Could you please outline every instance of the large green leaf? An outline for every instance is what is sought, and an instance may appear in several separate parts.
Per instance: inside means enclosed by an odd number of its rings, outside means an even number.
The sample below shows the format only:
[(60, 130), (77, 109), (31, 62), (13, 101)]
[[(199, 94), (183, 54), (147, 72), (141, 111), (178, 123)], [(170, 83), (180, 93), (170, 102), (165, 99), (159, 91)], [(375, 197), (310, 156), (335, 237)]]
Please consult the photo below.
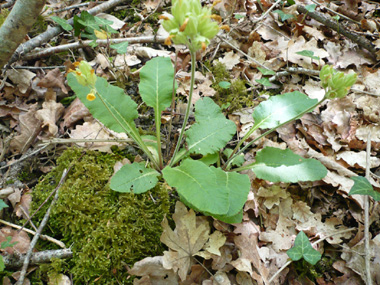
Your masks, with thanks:
[(274, 128), (292, 119), (297, 118), (306, 110), (310, 108), (317, 103), (318, 99), (311, 99), (304, 94), (296, 91), (290, 93), (286, 93), (282, 95), (272, 96), (268, 100), (261, 103), (254, 109), (253, 115), (255, 126), (262, 128)]
[(229, 194), (229, 205), (228, 212), (224, 215), (212, 215), (216, 218), (222, 221), (229, 223), (240, 223), (242, 220), (242, 209), (247, 199), (248, 194), (250, 190), (251, 183), (249, 178), (247, 175), (241, 174), (234, 172), (225, 172), (219, 168), (211, 167), (216, 175), (217, 181), (219, 185), (219, 189), (226, 187)]
[(374, 190), (372, 186), (368, 180), (364, 177), (360, 176), (355, 176), (357, 177), (351, 177), (351, 178), (354, 182), (354, 184), (351, 189), (348, 195), (353, 195), (357, 194), (362, 195), (367, 195), (371, 196), (374, 200), (379, 201), (380, 201), (380, 193)]
[(180, 196), (181, 196), (196, 209), (200, 211), (218, 215), (225, 215), (229, 210), (229, 192), (227, 187), (220, 187), (215, 173), (214, 168), (209, 167), (202, 162), (189, 159), (187, 159), (182, 162), (180, 166), (172, 168), (168, 166), (162, 170), (163, 176), (170, 186), (175, 187)]
[(134, 121), (138, 117), (137, 108), (137, 104), (127, 95), (124, 92), (121, 88), (111, 85), (103, 78), (98, 77), (96, 83), (97, 94), (95, 100), (91, 101), (85, 99), (90, 92), (90, 88), (79, 84), (73, 73), (69, 73), (67, 79), (70, 86), (82, 102), (89, 110), (93, 116), (104, 124), (108, 128), (119, 133), (126, 132), (129, 134), (133, 132), (138, 133)]
[(267, 147), (257, 153), (256, 158), (256, 162), (252, 164), (251, 168), (258, 178), (267, 180), (273, 182), (287, 182), (310, 181), (320, 180), (327, 175), (327, 170), (319, 161), (312, 159), (306, 159), (294, 153), (288, 149), (283, 150), (271, 147)]
[(188, 147), (190, 153), (196, 153), (204, 155), (215, 153), (225, 146), (231, 139), (236, 132), (236, 125), (231, 121), (225, 118), (217, 104), (207, 97), (206, 98), (198, 100), (195, 105), (195, 117), (196, 121), (186, 133), (187, 139), (186, 139)]
[(140, 72), (140, 79), (139, 88), (140, 94), (144, 102), (149, 106), (154, 108), (156, 112), (160, 113), (166, 108), (170, 106), (172, 98), (173, 86), (174, 69), (170, 59), (171, 58), (157, 57), (147, 62)]
[(156, 185), (158, 181), (157, 176), (161, 175), (155, 170), (150, 168), (145, 167), (144, 163), (135, 163), (131, 164), (127, 164), (122, 167), (111, 179), (110, 185), (111, 189), (118, 192), (129, 193), (131, 192), (137, 194), (143, 193), (151, 189)]
[(303, 231), (300, 231), (295, 240), (293, 248), (289, 249), (287, 252), (288, 256), (294, 261), (300, 260), (302, 257), (309, 263), (313, 265), (315, 265), (321, 258), (321, 253), (314, 249), (310, 243), (309, 239)]

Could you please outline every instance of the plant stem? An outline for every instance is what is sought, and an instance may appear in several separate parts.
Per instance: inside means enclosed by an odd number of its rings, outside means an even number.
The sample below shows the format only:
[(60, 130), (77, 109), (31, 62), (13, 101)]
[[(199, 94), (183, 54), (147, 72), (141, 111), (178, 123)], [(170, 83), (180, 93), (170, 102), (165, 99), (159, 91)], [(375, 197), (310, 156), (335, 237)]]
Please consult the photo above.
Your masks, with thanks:
[[(223, 168), (227, 170), (229, 169), (229, 165), (232, 160), (255, 142), (272, 132), (278, 128), (289, 123), (294, 120), (298, 118), (300, 118), (305, 114), (311, 111), (320, 104), (327, 99), (323, 98), (322, 100), (313, 105), (309, 108), (302, 112), (297, 116), (280, 124), (273, 128), (272, 128), (250, 142), (246, 145), (240, 150), (238, 152), (238, 150), (244, 141), (248, 139), (251, 134), (257, 129), (260, 127), (260, 124), (256, 125), (254, 125), (240, 141), (227, 161), (224, 165)], [(233, 171), (238, 171), (243, 170), (242, 167), (241, 167)]]
[(191, 61), (191, 73), (190, 90), (188, 99), (188, 103), (183, 123), (178, 140), (176, 146), (176, 147), (171, 160), (169, 164), (170, 168), (172, 166), (175, 160), (178, 151), (181, 144), (182, 140), (185, 130), (190, 113), (193, 92), (195, 79), (195, 74), (196, 56), (196, 52), (190, 49)]
[(161, 124), (161, 112), (160, 112), (157, 110), (155, 110), (155, 121), (156, 129), (157, 147), (159, 163), (159, 169), (162, 170), (163, 168), (163, 161), (161, 145), (161, 134), (160, 130)]

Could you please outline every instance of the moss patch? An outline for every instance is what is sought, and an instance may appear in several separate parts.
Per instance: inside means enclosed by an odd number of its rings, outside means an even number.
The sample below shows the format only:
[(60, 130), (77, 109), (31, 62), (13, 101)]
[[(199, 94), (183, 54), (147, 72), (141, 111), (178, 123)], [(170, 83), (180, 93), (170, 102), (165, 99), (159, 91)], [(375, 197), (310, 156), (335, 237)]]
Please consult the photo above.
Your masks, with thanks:
[[(121, 194), (110, 190), (107, 184), (113, 172), (113, 164), (122, 158), (120, 155), (98, 153), (100, 152), (89, 151), (84, 154), (78, 149), (67, 149), (57, 161), (57, 167), (44, 178), (33, 190), (33, 209), (37, 208), (57, 185), (64, 169), (73, 166), (64, 184), (60, 189), (57, 205), (53, 208), (49, 222), (50, 235), (62, 240), (68, 246), (72, 245), (74, 256), (69, 262), (69, 273), (73, 274), (75, 284), (93, 283), (96, 279), (99, 284), (116, 284), (120, 282), (125, 283), (128, 277), (127, 268), (143, 257), (161, 255), (164, 248), (160, 241), (160, 236), (162, 232), (161, 225), (164, 215), (169, 214), (172, 203), (166, 190), (158, 185), (149, 193), (137, 195), (131, 194)], [(41, 220), (48, 206), (44, 206), (36, 219)], [(47, 244), (40, 244), (40, 251), (42, 246)]]
[[(215, 83), (211, 86), (218, 92), (215, 98), (216, 103), (231, 112), (238, 110), (242, 108), (255, 106), (255, 102), (252, 94), (248, 94), (245, 80), (237, 79), (231, 81), (230, 74), (226, 69), (225, 65), (219, 61), (215, 61), (215, 65), (206, 64), (212, 73), (215, 79)], [(219, 86), (219, 82), (223, 81), (231, 82), (230, 88), (224, 89)]]

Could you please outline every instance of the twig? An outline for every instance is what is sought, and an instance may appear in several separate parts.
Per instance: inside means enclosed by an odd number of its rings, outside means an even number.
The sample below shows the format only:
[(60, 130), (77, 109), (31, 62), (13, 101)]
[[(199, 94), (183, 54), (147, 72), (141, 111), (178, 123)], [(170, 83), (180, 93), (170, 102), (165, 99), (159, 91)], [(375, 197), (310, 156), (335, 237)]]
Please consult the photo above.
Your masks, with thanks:
[[(355, 228), (349, 228), (351, 229), (347, 229), (335, 232), (328, 235), (312, 243), (312, 247), (313, 246), (323, 241), (329, 237), (339, 234), (346, 233), (344, 232), (349, 232), (355, 230)], [(279, 274), (289, 265), (293, 262), (292, 260), (288, 260), (276, 273), (272, 276), (268, 282), (268, 284), (271, 284)]]
[(85, 2), (87, 3), (83, 3), (79, 4), (66, 7), (61, 9), (51, 11), (47, 14), (49, 15), (65, 11), (78, 8), (86, 6), (87, 6), (92, 2)]
[[(0, 223), (4, 224), (11, 227), (18, 229), (21, 229), (26, 232), (35, 236), (36, 232), (29, 229), (25, 228), (22, 229), (22, 227), (18, 225), (11, 223), (8, 222), (1, 219), (0, 218)], [(45, 235), (41, 235), (41, 239), (50, 241), (51, 242), (56, 244), (62, 248), (66, 248), (66, 247), (64, 243), (49, 236)]]
[(268, 10), (257, 19), (256, 18), (253, 22), (254, 24), (263, 20), (281, 1), (282, 3), (282, 0), (277, 0)]
[(28, 66), (12, 66), (12, 69), (21, 69), (34, 70), (49, 69), (53, 69), (58, 68), (63, 69), (66, 67), (64, 66), (46, 66), (42, 67)]
[(50, 206), (45, 214), (44, 218), (42, 220), (37, 232), (36, 233), (31, 242), (27, 253), (24, 260), (22, 270), (21, 270), (19, 278), (16, 284), (21, 285), (23, 284), (26, 273), (30, 260), (33, 250), (40, 236), (43, 229), (47, 223), (50, 216), (50, 214), (51, 210), (58, 198), (59, 190), (60, 187), (63, 183), (66, 178), (68, 173), (67, 169), (65, 169), (59, 182), (57, 188), (57, 190), (53, 199)]
[[(370, 268), (371, 267), (370, 263), (371, 255), (370, 246), (369, 225), (370, 225), (369, 220), (369, 197), (368, 195), (364, 195), (364, 243), (365, 247), (364, 248), (364, 252), (366, 276), (366, 284), (368, 285), (372, 285), (371, 271)], [(371, 140), (371, 131), (369, 130), (367, 138), (366, 155), (366, 172), (365, 176), (368, 181), (370, 181), (370, 162)]]
[(357, 89), (351, 88), (352, 91), (356, 93), (362, 93), (368, 95), (375, 96), (379, 97), (380, 95), (380, 94), (377, 94), (361, 90)]
[[(76, 49), (86, 47), (91, 45), (89, 44), (94, 42), (91, 40), (85, 40), (87, 41), (82, 41), (48, 48), (26, 55), (21, 58), (24, 60), (29, 60), (42, 57), (50, 56), (50, 55), (71, 49)], [(163, 43), (166, 39), (165, 37), (147, 36), (141, 36), (143, 37), (120, 38), (116, 39), (100, 40), (96, 40), (96, 43), (100, 46), (107, 46), (110, 44), (120, 43), (123, 42), (127, 42), (132, 44), (137, 43)]]
[(0, 170), (10, 167), (25, 160), (38, 153), (47, 147), (49, 145), (43, 145), (43, 146), (35, 150), (28, 154), (23, 155), (21, 158), (14, 162), (8, 165), (6, 165), (2, 167), (0, 167)]
[(271, 82), (276, 81), (279, 77), (284, 76), (286, 76), (292, 74), (302, 74), (312, 76), (317, 76), (319, 75), (319, 71), (318, 70), (314, 70), (302, 68), (288, 67), (285, 71), (277, 72), (276, 74), (269, 78), (270, 83)]
[[(38, 252), (36, 252), (31, 255), (29, 264), (34, 265), (42, 263), (46, 263), (51, 262), (52, 258), (56, 258), (60, 259), (71, 258), (73, 254), (70, 248), (66, 249), (54, 250), (49, 250)], [(11, 268), (20, 268), (23, 264), (26, 257), (26, 255), (16, 254), (12, 254), (14, 255), (9, 255), (3, 256), (3, 260), (6, 267)]]
[(0, 9), (2, 9), (10, 7), (15, 3), (15, 0), (9, 0), (7, 3), (0, 5)]
[(375, 59), (377, 51), (375, 47), (372, 43), (372, 42), (361, 36), (350, 31), (349, 31), (342, 25), (333, 20), (329, 17), (327, 17), (322, 14), (318, 12), (309, 12), (305, 7), (301, 5), (297, 5), (297, 11), (300, 13), (306, 14), (315, 20), (321, 23), (339, 33), (345, 36), (352, 41), (356, 43), (363, 48), (367, 49)]
[(331, 12), (332, 13), (337, 15), (341, 18), (345, 19), (354, 23), (358, 25), (361, 25), (360, 22), (354, 20), (346, 16), (331, 9), (321, 4), (314, 0), (310, 0), (314, 3), (324, 9), (326, 9), (326, 10)]
[[(60, 26), (56, 26), (52, 28), (32, 39), (23, 44), (18, 47), (9, 61), (5, 68), (9, 68), (9, 65), (19, 59), (23, 55), (24, 55), (33, 49), (40, 46), (44, 43), (48, 42), (50, 40), (54, 37), (59, 35), (64, 30)], [(111, 0), (97, 6), (93, 8), (88, 10), (88, 13), (94, 15), (105, 11), (127, 0)], [(73, 25), (73, 18), (67, 20), (69, 24)]]

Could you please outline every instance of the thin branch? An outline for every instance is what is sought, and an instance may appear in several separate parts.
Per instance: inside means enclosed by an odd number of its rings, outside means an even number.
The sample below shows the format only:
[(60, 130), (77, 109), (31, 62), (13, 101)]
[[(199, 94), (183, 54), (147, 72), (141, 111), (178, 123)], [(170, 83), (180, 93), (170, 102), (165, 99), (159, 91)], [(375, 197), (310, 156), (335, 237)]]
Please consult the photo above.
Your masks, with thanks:
[(15, 0), (9, 0), (7, 3), (0, 5), (0, 9), (3, 9), (11, 7), (15, 2)]
[[(370, 271), (371, 265), (370, 261), (371, 257), (370, 242), (369, 227), (370, 223), (369, 222), (369, 197), (368, 195), (364, 195), (364, 242), (365, 248), (364, 246), (364, 251), (366, 278), (366, 284), (368, 285), (372, 285), (371, 270)], [(370, 163), (371, 141), (371, 131), (369, 130), (367, 139), (366, 154), (366, 172), (365, 176), (368, 181), (370, 181)]]
[(369, 51), (373, 57), (376, 57), (376, 53), (377, 51), (375, 47), (372, 42), (361, 36), (348, 30), (342, 25), (330, 18), (318, 12), (309, 12), (305, 7), (301, 5), (297, 5), (297, 10), (299, 13), (308, 14), (306, 15), (321, 23), (335, 31), (343, 35), (363, 48)]
[(27, 270), (32, 254), (34, 248), (40, 236), (42, 231), (46, 225), (50, 216), (50, 214), (51, 210), (58, 198), (59, 190), (59, 189), (64, 182), (66, 178), (68, 173), (67, 169), (65, 169), (59, 182), (57, 188), (57, 190), (53, 199), (50, 206), (45, 214), (44, 218), (43, 218), (36, 234), (33, 238), (31, 242), (27, 253), (24, 260), (22, 270), (21, 270), (19, 278), (16, 284), (21, 285), (23, 284)]
[[(70, 49), (76, 49), (86, 47), (93, 43), (93, 40), (88, 40), (84, 41), (76, 42), (48, 48), (23, 56), (22, 57), (23, 60), (29, 60), (37, 58), (45, 57), (61, 52), (66, 51)], [(123, 42), (127, 42), (131, 44), (138, 43), (163, 43), (167, 37), (145, 36), (140, 37), (122, 38), (115, 39), (101, 40), (96, 40), (96, 43), (100, 46), (107, 46), (110, 44), (114, 44)]]
[[(21, 56), (26, 54), (33, 49), (40, 46), (44, 43), (48, 42), (54, 37), (59, 35), (64, 30), (59, 26), (55, 26), (34, 38), (19, 46), (16, 50), (6, 66), (6, 68), (9, 68), (9, 65), (19, 59)], [(101, 4), (93, 8), (88, 10), (88, 13), (95, 15), (99, 13), (103, 12), (117, 5), (126, 1), (127, 0), (111, 0)], [(67, 20), (69, 24), (73, 25), (73, 18)]]
[(358, 25), (361, 25), (361, 23), (350, 18), (329, 8), (321, 4), (314, 0), (310, 0), (314, 3), (324, 9), (325, 9), (330, 12), (337, 15), (341, 18), (345, 19), (354, 23)]
[[(0, 223), (4, 224), (11, 227), (18, 229), (21, 229), (26, 232), (33, 235), (36, 235), (36, 232), (26, 228), (22, 228), (21, 226), (11, 223), (8, 222), (1, 219), (0, 218)], [(41, 235), (41, 239), (50, 241), (51, 242), (56, 244), (62, 248), (66, 248), (66, 247), (64, 243), (49, 236), (45, 235)]]
[[(59, 250), (49, 250), (38, 252), (33, 253), (30, 258), (29, 264), (32, 265), (36, 265), (38, 264), (51, 262), (52, 258), (56, 258), (61, 259), (71, 258), (73, 254), (71, 250), (72, 249), (61, 249)], [(3, 260), (6, 267), (9, 268), (20, 268), (23, 264), (26, 257), (26, 255), (16, 254), (12, 254), (14, 255), (9, 255), (3, 256)]]

